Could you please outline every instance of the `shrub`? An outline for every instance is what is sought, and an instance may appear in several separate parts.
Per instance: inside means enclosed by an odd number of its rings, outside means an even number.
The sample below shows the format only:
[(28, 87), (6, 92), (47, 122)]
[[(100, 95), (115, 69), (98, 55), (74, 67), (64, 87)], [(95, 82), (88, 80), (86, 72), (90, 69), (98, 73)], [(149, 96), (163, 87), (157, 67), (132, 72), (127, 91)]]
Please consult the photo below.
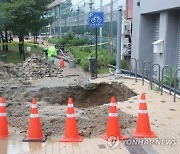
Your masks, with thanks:
[(128, 62), (127, 61), (123, 59), (122, 61), (121, 59), (121, 68), (125, 70), (129, 70), (129, 66), (130, 67)]
[(84, 70), (87, 71), (89, 70), (89, 63), (88, 59), (85, 58), (81, 60), (81, 65)]

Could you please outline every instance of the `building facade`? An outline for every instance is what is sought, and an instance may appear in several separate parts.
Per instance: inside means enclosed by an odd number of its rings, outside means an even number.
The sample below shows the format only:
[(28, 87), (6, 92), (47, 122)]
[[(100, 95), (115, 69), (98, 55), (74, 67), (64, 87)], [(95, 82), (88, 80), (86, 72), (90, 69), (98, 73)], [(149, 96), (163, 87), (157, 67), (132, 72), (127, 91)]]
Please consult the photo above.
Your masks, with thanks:
[(161, 68), (168, 65), (175, 69), (180, 67), (180, 0), (134, 0), (133, 5), (133, 21), (132, 52), (131, 57), (145, 61), (151, 61), (149, 62), (160, 64)]

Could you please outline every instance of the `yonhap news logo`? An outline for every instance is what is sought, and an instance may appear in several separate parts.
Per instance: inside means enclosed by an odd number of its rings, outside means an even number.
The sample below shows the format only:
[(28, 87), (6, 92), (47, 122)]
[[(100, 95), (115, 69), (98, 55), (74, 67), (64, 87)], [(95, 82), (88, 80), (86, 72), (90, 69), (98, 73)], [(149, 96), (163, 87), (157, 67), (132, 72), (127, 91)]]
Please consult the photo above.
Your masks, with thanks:
[(162, 145), (167, 146), (173, 146), (177, 144), (177, 140), (173, 139), (131, 139), (123, 140), (119, 140), (119, 137), (116, 137), (112, 136), (108, 138), (107, 144), (110, 149), (120, 148), (121, 146), (122, 145), (129, 146), (133, 145), (131, 146), (146, 145), (159, 145), (164, 146)]

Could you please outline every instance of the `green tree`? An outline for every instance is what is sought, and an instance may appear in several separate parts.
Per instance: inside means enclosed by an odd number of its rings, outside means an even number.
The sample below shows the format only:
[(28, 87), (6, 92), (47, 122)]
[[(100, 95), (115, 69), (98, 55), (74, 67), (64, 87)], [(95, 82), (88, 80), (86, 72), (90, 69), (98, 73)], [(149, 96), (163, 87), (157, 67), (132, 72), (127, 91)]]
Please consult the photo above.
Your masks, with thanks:
[(52, 22), (53, 18), (48, 15), (49, 13), (49, 8), (48, 10), (47, 5), (51, 2), (48, 0), (35, 0), (36, 4), (37, 9), (36, 7), (35, 10), (37, 12), (32, 13), (34, 14), (33, 25), (30, 30), (30, 31), (34, 36), (35, 40), (34, 38), (34, 41), (37, 42), (37, 36), (42, 27), (44, 27), (50, 23)]
[[(50, 1), (48, 0), (14, 0), (16, 1), (11, 1), (13, 2), (3, 4), (3, 6), (5, 9), (5, 23), (7, 24), (7, 28), (11, 30), (12, 30), (13, 33), (19, 36), (19, 50), (20, 56), (23, 56), (24, 61), (25, 59), (24, 46), (24, 36), (30, 32), (31, 31), (37, 34), (37, 31), (43, 26), (47, 23), (44, 19), (44, 14), (48, 11), (47, 6), (48, 5)], [(43, 21), (43, 25), (42, 23)]]
[[(4, 3), (9, 1), (6, 0), (0, 0), (0, 11), (1, 9), (0, 14), (0, 37), (1, 35), (0, 44), (2, 39), (2, 43), (5, 43), (5, 42), (8, 43), (8, 39), (7, 34), (5, 23), (5, 19), (3, 5), (1, 4), (5, 4)], [(5, 45), (3, 44), (3, 50), (9, 51), (8, 50), (8, 45), (7, 44)], [(5, 38), (3, 32), (5, 32), (5, 36), (6, 36)]]

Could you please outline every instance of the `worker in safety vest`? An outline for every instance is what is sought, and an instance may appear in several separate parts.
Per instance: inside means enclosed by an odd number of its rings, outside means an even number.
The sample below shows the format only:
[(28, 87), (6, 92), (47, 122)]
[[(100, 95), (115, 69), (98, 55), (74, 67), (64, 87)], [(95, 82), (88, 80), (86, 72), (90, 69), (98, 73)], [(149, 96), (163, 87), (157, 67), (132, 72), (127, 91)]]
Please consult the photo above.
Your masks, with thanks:
[(48, 50), (48, 59), (50, 60), (52, 56), (53, 56), (57, 55), (57, 51), (55, 47), (54, 46), (50, 46)]

